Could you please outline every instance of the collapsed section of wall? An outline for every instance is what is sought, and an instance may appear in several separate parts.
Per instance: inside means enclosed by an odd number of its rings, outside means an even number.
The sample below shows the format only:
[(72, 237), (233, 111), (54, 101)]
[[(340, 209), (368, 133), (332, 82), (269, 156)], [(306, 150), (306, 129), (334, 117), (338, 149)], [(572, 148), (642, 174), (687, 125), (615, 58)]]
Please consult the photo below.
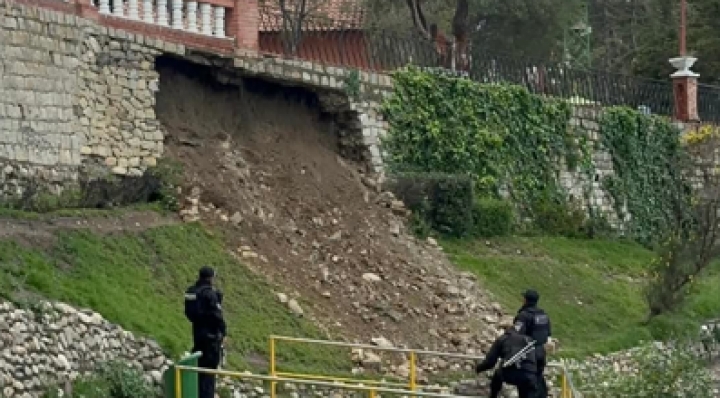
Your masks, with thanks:
[[(154, 166), (163, 153), (163, 131), (155, 116), (155, 98), (159, 83), (154, 61), (161, 54), (175, 54), (188, 58), (189, 51), (183, 46), (102, 26), (95, 22), (61, 12), (0, 1), (2, 20), (0, 28), (0, 122), (0, 200), (25, 195), (40, 189), (56, 194), (83, 179), (106, 175), (141, 176), (146, 168)], [(350, 99), (353, 90), (365, 97), (380, 97), (391, 88), (389, 77), (338, 68), (323, 67), (307, 62), (278, 59), (238, 57), (230, 61), (230, 67), (238, 73), (281, 81), (285, 84), (309, 86), (344, 96), (342, 107), (330, 106), (327, 111), (336, 113), (343, 155), (364, 162), (371, 171), (380, 171), (382, 163), (377, 142), (384, 125), (378, 116), (369, 116), (378, 99), (362, 102)]]

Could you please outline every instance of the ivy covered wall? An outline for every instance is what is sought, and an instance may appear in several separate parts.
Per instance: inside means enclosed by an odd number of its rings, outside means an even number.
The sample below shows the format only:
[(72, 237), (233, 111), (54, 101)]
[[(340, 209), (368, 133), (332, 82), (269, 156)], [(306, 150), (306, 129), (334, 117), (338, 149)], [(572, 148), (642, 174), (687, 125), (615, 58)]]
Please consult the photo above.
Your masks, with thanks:
[(480, 83), (439, 73), (409, 68), (394, 73), (394, 93), (383, 103), (382, 112), (390, 127), (382, 143), (385, 165), (389, 173), (443, 173), (470, 177), (474, 182), (476, 194), (481, 197), (496, 197), (512, 204), (519, 224), (535, 219), (542, 219), (544, 223), (581, 209), (588, 222), (603, 224), (650, 245), (673, 216), (670, 204), (676, 205), (685, 188), (678, 165), (685, 153), (680, 140), (681, 131), (667, 118), (644, 114), (626, 107), (608, 108), (561, 99), (540, 97), (519, 86)]

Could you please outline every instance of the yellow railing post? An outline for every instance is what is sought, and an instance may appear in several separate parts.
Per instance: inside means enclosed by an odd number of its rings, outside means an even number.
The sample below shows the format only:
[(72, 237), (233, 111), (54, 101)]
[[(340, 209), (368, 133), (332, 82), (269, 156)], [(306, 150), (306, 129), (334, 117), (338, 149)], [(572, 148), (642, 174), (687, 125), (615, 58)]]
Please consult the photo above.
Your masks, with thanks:
[(369, 398), (374, 398), (376, 397), (376, 393), (374, 389), (370, 389), (372, 390), (369, 390)]
[(562, 398), (571, 398), (568, 387), (567, 373), (566, 375), (565, 370), (563, 370), (562, 377)]
[(415, 391), (416, 389), (417, 380), (416, 369), (416, 354), (413, 350), (410, 354), (409, 364), (410, 376), (409, 387), (411, 391)]
[[(276, 377), (275, 346), (275, 338), (271, 336), (269, 341), (270, 361), (270, 374), (272, 377)], [(276, 398), (276, 382), (271, 381), (271, 398)]]
[(182, 388), (181, 375), (181, 370), (176, 364), (175, 369), (175, 397), (177, 398), (181, 398), (182, 396), (182, 391), (181, 393)]

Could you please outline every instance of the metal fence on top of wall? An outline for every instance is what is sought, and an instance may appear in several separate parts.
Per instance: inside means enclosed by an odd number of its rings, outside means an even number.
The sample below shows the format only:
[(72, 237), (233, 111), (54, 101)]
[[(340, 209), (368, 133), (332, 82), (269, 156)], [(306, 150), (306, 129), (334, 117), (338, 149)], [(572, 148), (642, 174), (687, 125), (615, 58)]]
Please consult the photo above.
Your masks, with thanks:
[[(304, 59), (328, 65), (366, 70), (387, 72), (411, 64), (423, 67), (442, 68), (484, 83), (496, 83), (505, 82), (523, 85), (531, 91), (541, 95), (569, 98), (586, 103), (607, 106), (619, 105), (628, 106), (649, 113), (671, 116), (673, 111), (673, 91), (670, 76), (665, 80), (656, 80), (623, 75), (604, 71), (572, 68), (563, 63), (526, 60), (471, 49), (462, 56), (452, 56), (452, 46), (441, 46), (417, 36), (402, 36), (376, 31), (327, 29), (317, 27), (309, 28), (297, 39), (278, 30), (260, 32), (260, 48), (263, 52)], [(705, 122), (720, 122), (720, 86), (698, 85), (698, 109), (701, 120)]]

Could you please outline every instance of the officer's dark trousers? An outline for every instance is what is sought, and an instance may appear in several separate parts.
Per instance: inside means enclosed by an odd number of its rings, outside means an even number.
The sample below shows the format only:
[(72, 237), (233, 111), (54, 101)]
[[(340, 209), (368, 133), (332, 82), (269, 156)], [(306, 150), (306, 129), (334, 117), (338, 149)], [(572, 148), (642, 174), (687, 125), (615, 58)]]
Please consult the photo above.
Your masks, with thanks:
[(525, 370), (512, 368), (510, 369), (506, 369), (498, 370), (493, 374), (490, 387), (491, 389), (490, 398), (498, 398), (504, 383), (512, 385), (517, 387), (519, 398), (536, 398), (538, 393), (538, 386), (536, 374)]
[(537, 375), (538, 391), (537, 398), (548, 398), (548, 390), (546, 381), (544, 377), (544, 371), (546, 367), (547, 361), (545, 349), (543, 345), (536, 347), (536, 355), (537, 367), (538, 371)]
[[(219, 341), (213, 340), (201, 340), (196, 341), (192, 351), (195, 352), (201, 352), (202, 354), (198, 361), (198, 368), (217, 369), (220, 363), (221, 357), (221, 345)], [(216, 384), (214, 375), (204, 374), (200, 373), (198, 377), (199, 391), (198, 398), (215, 398), (215, 390)]]

